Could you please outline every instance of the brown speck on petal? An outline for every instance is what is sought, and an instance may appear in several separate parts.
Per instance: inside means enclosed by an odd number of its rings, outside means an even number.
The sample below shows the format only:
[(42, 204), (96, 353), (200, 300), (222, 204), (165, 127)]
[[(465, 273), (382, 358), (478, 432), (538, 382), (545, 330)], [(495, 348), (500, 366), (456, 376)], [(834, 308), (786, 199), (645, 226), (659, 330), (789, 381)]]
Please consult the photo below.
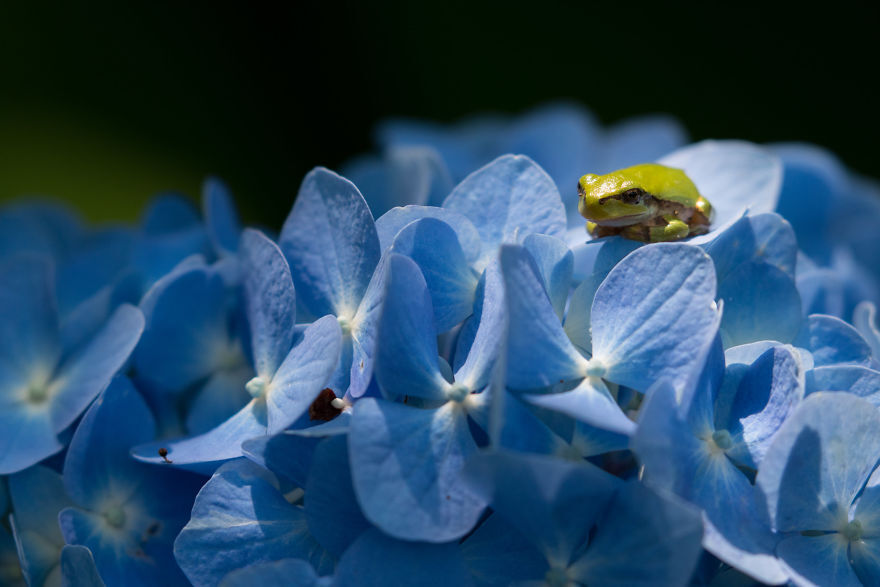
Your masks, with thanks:
[(335, 418), (343, 411), (335, 407), (330, 403), (337, 397), (331, 388), (325, 388), (320, 392), (318, 396), (309, 407), (309, 414), (310, 420), (314, 420), (329, 421)]

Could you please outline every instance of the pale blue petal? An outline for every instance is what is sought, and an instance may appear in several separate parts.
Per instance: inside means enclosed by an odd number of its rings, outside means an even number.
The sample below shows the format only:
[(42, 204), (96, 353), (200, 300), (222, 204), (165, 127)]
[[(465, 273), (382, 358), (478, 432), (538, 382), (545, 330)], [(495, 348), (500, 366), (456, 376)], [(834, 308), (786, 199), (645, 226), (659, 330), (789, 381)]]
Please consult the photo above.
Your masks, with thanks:
[(557, 455), (571, 454), (571, 447), (534, 414), (520, 399), (513, 395), (505, 392), (505, 396), (502, 402), (502, 422), (497, 445), (511, 451)]
[(150, 235), (163, 235), (184, 230), (200, 223), (199, 213), (189, 199), (177, 193), (171, 192), (164, 192), (153, 197), (141, 216), (141, 226), (144, 233)]
[(739, 571), (758, 582), (774, 585), (788, 583), (789, 577), (775, 553), (775, 538), (767, 537), (769, 529), (757, 530), (754, 535), (744, 530), (756, 524), (748, 515), (739, 520), (732, 515), (718, 522), (724, 523), (720, 531), (704, 514), (704, 530), (703, 545), (705, 550)]
[(698, 375), (702, 365), (693, 358), (703, 356), (716, 333), (719, 315), (714, 303), (715, 277), (711, 260), (700, 248), (678, 243), (660, 243), (642, 247), (629, 255), (611, 271), (596, 292), (591, 311), (593, 358), (607, 369), (604, 378), (640, 391), (646, 391), (654, 381), (670, 377), (679, 385)]
[(862, 539), (876, 539), (880, 538), (880, 469), (875, 469), (869, 478), (862, 492), (856, 501), (851, 514), (852, 519), (858, 520), (862, 527)]
[(259, 585), (266, 587), (285, 585), (295, 585), (299, 587), (331, 587), (333, 581), (331, 577), (319, 577), (309, 562), (301, 559), (290, 558), (271, 562), (256, 563), (244, 568), (235, 570), (226, 575), (220, 583), (218, 587), (252, 587)]
[(535, 547), (521, 535), (515, 527), (504, 521), (501, 515), (492, 515), (475, 530), (461, 545), (462, 555), (476, 585), (481, 587), (498, 586), (505, 586), (528, 580), (538, 581), (543, 579), (549, 569), (547, 561)]
[(479, 304), (473, 309), (480, 312), (478, 327), (468, 351), (467, 357), (455, 374), (455, 380), (463, 384), (473, 391), (482, 389), (489, 383), (504, 342), (508, 316), (507, 312), (503, 277), (499, 264), (493, 261), (484, 271), (483, 290)]
[(73, 505), (65, 492), (61, 475), (41, 465), (37, 465), (9, 477), (9, 489), (14, 511), (14, 524), (12, 525), (20, 556), (23, 574), (31, 585), (44, 585), (52, 572), (57, 573), (60, 552), (65, 543), (58, 525), (58, 514), (62, 509)]
[(314, 317), (330, 314), (349, 318), (353, 317), (380, 257), (380, 247), (372, 215), (366, 203), (354, 184), (329, 170), (319, 167), (310, 172), (303, 181), (293, 207), (283, 226), (279, 242), (289, 262), (299, 300)]
[(385, 395), (392, 398), (408, 395), (427, 398), (444, 399), (448, 384), (442, 376), (438, 364), (438, 352), (432, 305), (425, 281), (416, 263), (409, 258), (394, 254), (390, 257), (384, 307), (379, 326), (380, 345), (377, 350), (375, 372), (376, 378)]
[[(360, 397), (366, 392), (373, 378), (374, 364), (377, 351), (378, 332), (385, 298), (388, 261), (389, 256), (385, 255), (380, 261), (365, 292), (353, 321), (351, 332), (352, 355), (349, 376), (349, 385), (347, 393), (354, 398)], [(344, 358), (339, 362), (344, 365)]]
[(250, 367), (245, 366), (231, 371), (220, 371), (210, 377), (198, 391), (189, 407), (186, 417), (186, 431), (191, 434), (200, 434), (206, 432), (232, 417), (245, 405), (252, 399), (246, 390), (246, 384), (254, 375)]
[(763, 340), (774, 340), (782, 342), (792, 342), (801, 325), (801, 300), (793, 280), (779, 268), (761, 261), (752, 261), (741, 264), (719, 283), (718, 296), (725, 303), (721, 327), (725, 348)]
[(65, 362), (56, 378), (58, 387), (51, 399), (51, 413), (54, 428), (57, 434), (68, 427), (109, 383), (114, 375), (124, 366), (140, 337), (144, 327), (144, 317), (140, 310), (125, 303), (116, 310), (105, 325), (84, 349), (71, 357)]
[(568, 576), (586, 585), (652, 586), (656, 585), (687, 586), (700, 554), (703, 525), (699, 510), (672, 497), (665, 497), (649, 490), (637, 482), (628, 482), (618, 491), (598, 523), (594, 537), (585, 553), (571, 564), (568, 570)]
[(105, 584), (99, 575), (93, 555), (87, 547), (76, 545), (65, 545), (61, 551), (61, 587), (104, 587)]
[(15, 473), (37, 463), (45, 458), (62, 450), (63, 445), (58, 441), (47, 405), (35, 409), (24, 401), (13, 400), (14, 403), (3, 401), (4, 405), (0, 406), (0, 454), (0, 476)]
[(59, 357), (59, 321), (54, 293), (53, 270), (48, 258), (31, 254), (22, 254), (0, 261), (0, 362), (5, 363), (3, 367), (15, 369), (29, 378), (34, 370), (52, 372)]
[(262, 436), (245, 441), (242, 446), (242, 451), (248, 459), (271, 471), (283, 481), (288, 482), (295, 487), (305, 488), (313, 458), (314, 451), (321, 439), (285, 433), (273, 436)]
[(708, 140), (684, 147), (660, 159), (659, 163), (684, 170), (694, 182), (701, 194), (709, 200), (715, 211), (713, 226), (721, 226), (738, 217), (747, 210), (754, 214), (774, 211), (780, 192), (783, 172), (781, 162), (772, 152), (755, 144), (739, 141), (716, 141)]
[(450, 226), (439, 220), (431, 218), (426, 218), (411, 223), (399, 232), (395, 238), (390, 250), (408, 257), (414, 260), (421, 270), (431, 296), (436, 327), (438, 332), (442, 333), (454, 327), (471, 314), (474, 303), (474, 293), (477, 285), (478, 277), (469, 266), (455, 233)]
[(205, 268), (195, 268), (179, 275), (152, 294), (147, 323), (140, 341), (133, 355), (133, 362), (139, 379), (148, 382), (153, 390), (169, 393), (178, 391), (209, 375), (219, 366), (230, 345), (227, 329), (226, 304), (226, 292), (222, 279)]
[(262, 233), (252, 229), (246, 229), (241, 238), (241, 255), (244, 273), (243, 278), (244, 301), (250, 328), (250, 336), (256, 374), (266, 380), (271, 379), (290, 351), (293, 340), (296, 315), (296, 298), (290, 269), (278, 246)]
[(507, 245), (502, 248), (500, 258), (505, 281), (509, 319), (512, 328), (508, 339), (507, 384), (512, 389), (530, 389), (544, 387), (561, 381), (578, 380), (584, 376), (587, 362), (569, 341), (541, 283), (537, 268), (530, 254), (522, 247)]
[(390, 535), (403, 539), (443, 542), (459, 538), (472, 529), (485, 506), (485, 502), (471, 493), (459, 478), (465, 459), (476, 451), (476, 445), (469, 430), (465, 412), (456, 404), (451, 402), (438, 409), (421, 409), (383, 400), (363, 398), (355, 405), (349, 437), (353, 483), (362, 509), (367, 519)]
[[(225, 461), (242, 456), (241, 444), (248, 439), (265, 435), (267, 431), (267, 421), (265, 401), (253, 399), (234, 416), (212, 430), (200, 435), (173, 440), (164, 440), (136, 446), (130, 453), (137, 460), (161, 466), (174, 466), (202, 474), (210, 474)], [(167, 463), (158, 453), (160, 448), (167, 449), (167, 458), (171, 463)]]
[(433, 218), (444, 222), (452, 228), (455, 232), (462, 250), (469, 263), (473, 263), (482, 256), (483, 243), (477, 230), (471, 222), (464, 215), (449, 209), (427, 206), (406, 206), (393, 208), (381, 216), (376, 222), (376, 228), (381, 245), (383, 251), (393, 244), (394, 239), (401, 230), (409, 224), (422, 218)]
[(794, 410), (805, 395), (805, 371), (800, 362), (798, 353), (793, 347), (779, 346), (767, 351), (753, 363), (741, 381), (732, 403), (728, 422), (725, 426), (736, 442), (742, 442), (743, 453), (728, 452), (728, 456), (743, 465), (756, 469), (760, 466), (764, 456), (774, 436), (784, 421)]
[(755, 234), (756, 245), (755, 256), (780, 269), (787, 274), (794, 278), (797, 259), (798, 245), (793, 228), (786, 219), (775, 213), (752, 215), (749, 219)]
[(567, 566), (575, 551), (586, 543), (591, 529), (612, 499), (620, 481), (589, 463), (577, 463), (544, 456), (504, 453), (478, 454), (468, 462), (465, 473), (468, 485), (492, 506), (493, 510), (511, 524), (542, 553), (551, 566), (558, 565)]
[(235, 253), (238, 249), (241, 226), (231, 193), (227, 185), (221, 179), (210, 177), (203, 182), (202, 189), (202, 208), (209, 235), (215, 248), (219, 252), (227, 254)]
[(880, 412), (865, 400), (844, 393), (817, 393), (808, 396), (782, 426), (766, 455), (755, 481), (767, 497), (768, 508), (775, 527), (782, 532), (806, 530), (837, 530), (842, 516), (846, 516), (851, 504), (880, 458)]
[(137, 491), (144, 473), (144, 467), (129, 457), (129, 451), (132, 446), (152, 440), (155, 435), (155, 423), (152, 415), (144, 400), (127, 378), (121, 376), (116, 378), (85, 414), (74, 434), (64, 463), (64, 484), (68, 494), (78, 505), (91, 510), (100, 510), (108, 496), (125, 501)]
[(444, 201), (443, 207), (463, 214), (474, 224), (486, 246), (484, 250), (484, 264), (489, 261), (485, 257), (487, 252), (493, 253), (503, 243), (516, 242), (533, 233), (546, 234), (560, 238), (565, 238), (566, 221), (565, 210), (554, 182), (542, 169), (526, 156), (504, 155), (473, 173), (463, 180)]
[(590, 328), (591, 322), (591, 310), (596, 291), (606, 275), (593, 273), (588, 277), (572, 292), (564, 325), (564, 329), (571, 342), (583, 353), (592, 353), (592, 344)]
[(870, 538), (859, 541), (850, 543), (849, 559), (854, 572), (861, 581), (863, 585), (875, 585), (880, 584), (880, 541), (876, 538)]
[(274, 434), (283, 430), (291, 425), (305, 413), (329, 380), (339, 360), (342, 343), (342, 333), (337, 320), (332, 316), (325, 316), (312, 324), (307, 328), (302, 338), (286, 357), (269, 384), (266, 398), (268, 409), (268, 434)]
[(846, 540), (836, 533), (817, 536), (807, 536), (795, 535), (782, 539), (777, 548), (777, 554), (784, 563), (794, 584), (800, 586), (813, 586), (832, 585), (836, 587), (858, 587), (862, 585), (850, 564)]
[(562, 240), (546, 235), (534, 234), (524, 238), (523, 245), (532, 256), (555, 311), (560, 321), (562, 320), (571, 286), (573, 271), (574, 257), (568, 247)]
[(808, 372), (806, 382), (808, 394), (825, 391), (832, 392), (847, 392), (862, 397), (874, 405), (880, 407), (880, 372), (871, 368), (854, 365), (837, 365), (839, 366), (818, 367)]
[(871, 347), (873, 356), (875, 360), (880, 361), (880, 329), (877, 328), (876, 307), (872, 302), (866, 301), (857, 305), (854, 311), (852, 321), (854, 326)]
[(560, 412), (591, 426), (623, 436), (631, 436), (635, 430), (636, 426), (623, 412), (611, 396), (604, 382), (599, 377), (586, 377), (577, 387), (570, 391), (537, 395), (526, 395), (525, 399), (534, 405)]
[(332, 567), (330, 557), (309, 533), (304, 512), (286, 501), (278, 490), (277, 482), (270, 473), (245, 460), (230, 462), (218, 471), (198, 494), (193, 509), (192, 518), (176, 539), (174, 547), (175, 557), (186, 575), (196, 587), (215, 585), (231, 571), (256, 563), (291, 558), (300, 558), (309, 562), (320, 573), (327, 573)]
[(312, 535), (335, 557), (341, 557), (351, 543), (371, 526), (360, 510), (353, 486), (349, 465), (349, 455), (346, 438), (342, 436), (333, 436), (322, 441), (314, 451), (313, 464), (305, 487), (305, 513)]
[(810, 351), (814, 359), (814, 363), (816, 367), (848, 363), (869, 365), (872, 353), (871, 349), (866, 341), (854, 327), (836, 317), (814, 314), (805, 319), (793, 344)]
[(339, 586), (356, 585), (363, 587), (417, 586), (422, 587), (471, 586), (471, 580), (457, 543), (433, 544), (400, 541), (382, 534), (378, 529), (372, 529), (357, 539), (340, 559), (336, 572), (334, 584)]

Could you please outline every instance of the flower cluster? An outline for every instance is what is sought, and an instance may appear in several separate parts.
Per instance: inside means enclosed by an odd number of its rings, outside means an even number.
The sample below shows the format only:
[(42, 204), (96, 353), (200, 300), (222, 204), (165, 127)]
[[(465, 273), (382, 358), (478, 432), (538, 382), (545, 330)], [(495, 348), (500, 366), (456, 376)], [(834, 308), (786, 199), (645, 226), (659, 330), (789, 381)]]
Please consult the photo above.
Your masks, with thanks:
[[(36, 585), (509, 585), (717, 585), (737, 582), (855, 585), (880, 583), (880, 335), (875, 316), (880, 297), (880, 187), (845, 170), (830, 154), (806, 145), (759, 146), (734, 140), (686, 144), (681, 128), (667, 118), (644, 118), (604, 130), (579, 108), (554, 104), (513, 120), (480, 117), (451, 128), (398, 120), (379, 128), (380, 154), (355, 160), (340, 174), (319, 167), (306, 176), (280, 234), (242, 227), (227, 188), (215, 178), (204, 183), (201, 214), (177, 195), (156, 198), (137, 227), (89, 227), (59, 205), (25, 200), (0, 211), (0, 582)], [(654, 159), (685, 171), (717, 211), (710, 232), (681, 242), (644, 244), (615, 237), (590, 240), (577, 210), (576, 179)]]

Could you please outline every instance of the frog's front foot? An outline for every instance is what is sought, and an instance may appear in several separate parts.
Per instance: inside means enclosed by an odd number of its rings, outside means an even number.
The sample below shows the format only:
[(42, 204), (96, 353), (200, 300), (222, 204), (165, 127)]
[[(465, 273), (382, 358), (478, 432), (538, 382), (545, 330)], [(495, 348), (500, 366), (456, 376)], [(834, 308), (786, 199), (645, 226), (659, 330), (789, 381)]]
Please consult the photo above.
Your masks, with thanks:
[(649, 228), (651, 242), (659, 242), (680, 240), (689, 236), (690, 228), (688, 224), (681, 220), (673, 216), (663, 217), (668, 223), (664, 226), (655, 226)]

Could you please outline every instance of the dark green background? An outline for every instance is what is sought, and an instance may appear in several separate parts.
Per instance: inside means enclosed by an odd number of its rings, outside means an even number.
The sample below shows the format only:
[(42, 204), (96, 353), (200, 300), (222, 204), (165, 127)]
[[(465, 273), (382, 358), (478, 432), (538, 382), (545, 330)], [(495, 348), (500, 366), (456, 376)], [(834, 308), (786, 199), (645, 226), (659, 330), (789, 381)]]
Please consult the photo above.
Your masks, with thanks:
[(371, 127), (388, 115), (409, 115), (449, 121), (476, 111), (518, 112), (553, 98), (573, 98), (590, 106), (604, 123), (637, 114), (667, 111), (682, 120), (694, 139), (736, 137), (757, 141), (806, 140), (830, 147), (854, 170), (880, 176), (877, 167), (878, 100), (870, 86), (876, 75), (875, 18), (835, 2), (820, 14), (768, 5), (704, 3), (691, 9), (614, 4), (541, 2), (530, 3), (378, 2), (301, 2), (284, 7), (180, 3), (91, 3), (74, 7), (51, 3), (3, 3), (0, 19), (0, 199), (39, 192), (73, 201), (93, 219), (134, 218), (151, 192), (175, 188), (196, 196), (201, 177), (212, 172), (229, 180), (247, 219), (278, 227), (291, 204), (302, 175), (315, 164), (337, 167), (349, 156), (371, 148)]

